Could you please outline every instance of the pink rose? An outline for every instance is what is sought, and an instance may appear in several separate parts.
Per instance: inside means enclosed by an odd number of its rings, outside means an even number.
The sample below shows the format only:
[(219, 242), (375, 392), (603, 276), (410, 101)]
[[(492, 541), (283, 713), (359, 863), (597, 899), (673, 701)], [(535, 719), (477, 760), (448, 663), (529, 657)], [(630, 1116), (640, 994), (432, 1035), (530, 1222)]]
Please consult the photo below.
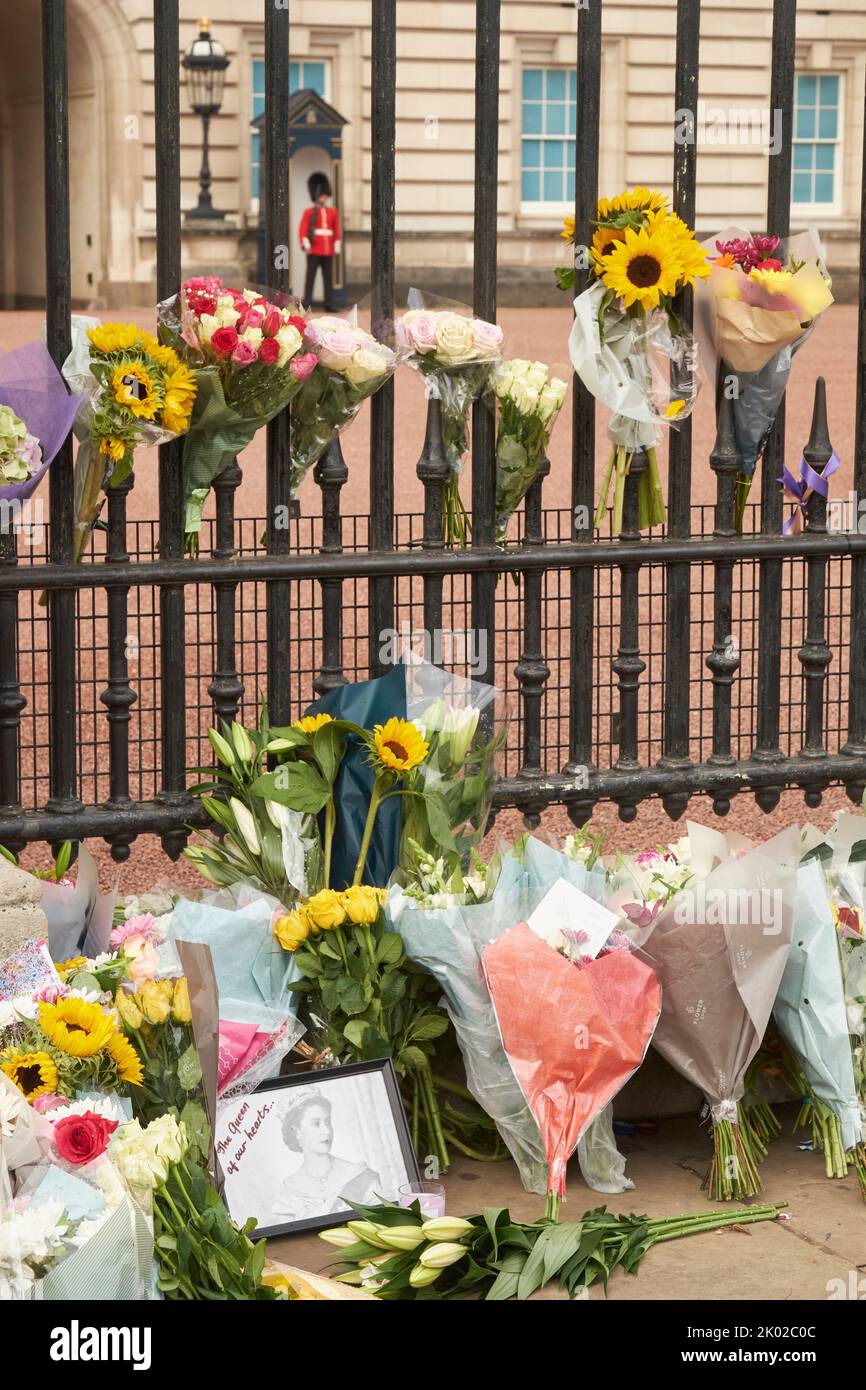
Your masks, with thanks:
[(229, 357), (238, 345), (238, 334), (234, 327), (223, 327), (216, 330), (211, 337), (211, 346), (215, 354), (219, 357)]
[(137, 983), (154, 977), (158, 968), (158, 955), (155, 946), (143, 936), (136, 936), (128, 939), (124, 944), (124, 953), (128, 962), (128, 973), (131, 980)]
[(269, 337), (275, 337), (277, 333), (282, 325), (281, 317), (278, 310), (272, 307), (265, 315), (262, 321), (261, 326), (264, 333)]
[(341, 372), (350, 364), (361, 343), (357, 335), (350, 327), (329, 329), (323, 336), (319, 349), (319, 359), (323, 365), (335, 371)]
[(496, 324), (474, 318), (471, 323), (475, 345), (481, 352), (497, 353), (500, 347), (503, 339), (503, 329)]
[(263, 314), (260, 308), (248, 307), (246, 311), (242, 315), (238, 323), (238, 328), (241, 333), (248, 328), (261, 328), (263, 321)]
[(434, 314), (423, 311), (417, 311), (407, 320), (402, 321), (408, 336), (408, 343), (412, 350), (423, 355), (436, 349), (436, 318)]
[(315, 353), (308, 352), (293, 359), (290, 364), (290, 370), (293, 376), (298, 380), (303, 382), (311, 375), (315, 368), (318, 360)]
[(280, 351), (280, 345), (275, 337), (270, 337), (263, 340), (258, 351), (258, 360), (266, 364), (273, 364), (278, 358)]
[(239, 341), (232, 354), (232, 361), (239, 366), (249, 365), (257, 360), (257, 351), (250, 342)]

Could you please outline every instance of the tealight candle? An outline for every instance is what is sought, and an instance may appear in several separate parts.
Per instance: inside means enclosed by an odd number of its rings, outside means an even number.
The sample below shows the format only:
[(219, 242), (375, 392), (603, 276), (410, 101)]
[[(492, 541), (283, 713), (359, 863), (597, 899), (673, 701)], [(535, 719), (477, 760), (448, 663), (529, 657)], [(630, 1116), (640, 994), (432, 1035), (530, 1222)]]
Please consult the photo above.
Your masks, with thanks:
[(440, 1183), (425, 1180), (419, 1182), (405, 1184), (399, 1188), (398, 1203), (401, 1207), (408, 1208), (417, 1200), (421, 1214), (425, 1220), (440, 1217), (445, 1214), (445, 1187)]

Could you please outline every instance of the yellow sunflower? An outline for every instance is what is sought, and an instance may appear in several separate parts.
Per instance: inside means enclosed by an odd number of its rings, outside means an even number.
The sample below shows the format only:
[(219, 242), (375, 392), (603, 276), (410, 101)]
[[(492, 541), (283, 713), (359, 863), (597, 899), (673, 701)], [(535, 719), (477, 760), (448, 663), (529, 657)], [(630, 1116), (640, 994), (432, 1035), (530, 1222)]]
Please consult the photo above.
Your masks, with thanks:
[(563, 222), (563, 229), (561, 233), (561, 238), (569, 243), (574, 241), (575, 225), (575, 218), (573, 214), (564, 215)]
[(115, 436), (108, 435), (100, 437), (99, 444), (99, 453), (106, 455), (116, 462), (122, 461), (126, 451), (126, 446), (123, 441)]
[(89, 330), (87, 335), (92, 345), (97, 352), (107, 355), (119, 351), (128, 351), (136, 345), (140, 337), (140, 329), (134, 324), (108, 323)]
[(127, 407), (136, 418), (152, 420), (159, 410), (159, 401), (151, 374), (143, 364), (126, 360), (116, 367), (112, 376), (112, 387), (115, 400), (121, 405)]
[(384, 770), (405, 773), (410, 771), (421, 763), (427, 755), (429, 746), (414, 723), (393, 716), (384, 725), (375, 725), (373, 733), (376, 758)]
[(85, 957), (79, 955), (59, 964), (55, 965), (56, 972), (62, 980), (82, 969), (87, 963)]
[(312, 734), (328, 723), (333, 722), (332, 715), (325, 713), (306, 716), (295, 722), (292, 727), (306, 734)]
[(624, 230), (605, 226), (601, 226), (595, 231), (591, 245), (591, 256), (598, 276), (603, 275), (607, 256), (616, 244), (624, 239)]
[(117, 1066), (119, 1079), (132, 1085), (141, 1085), (143, 1081), (143, 1070), (141, 1060), (138, 1053), (125, 1036), (119, 1033), (113, 1033), (108, 1041), (106, 1050)]
[(173, 372), (181, 365), (179, 357), (173, 349), (159, 342), (157, 338), (147, 332), (141, 331), (139, 335), (139, 342), (142, 348), (152, 360), (169, 372)]
[(115, 1032), (115, 1022), (98, 1004), (90, 1003), (74, 995), (53, 1004), (42, 1002), (39, 1007), (39, 1024), (52, 1044), (67, 1055), (78, 1057), (92, 1056), (106, 1046)]
[(165, 396), (163, 406), (163, 425), (176, 434), (183, 433), (188, 427), (196, 394), (196, 383), (193, 375), (186, 366), (180, 364), (165, 377)]
[(612, 199), (598, 199), (596, 219), (600, 223), (627, 211), (641, 211), (650, 212), (666, 208), (668, 201), (667, 196), (643, 186), (637, 186), (630, 191), (626, 190)]
[(660, 228), (669, 239), (680, 265), (679, 278), (682, 284), (694, 285), (696, 278), (704, 278), (710, 275), (712, 269), (706, 252), (697, 241), (694, 231), (677, 215), (660, 212), (652, 215), (649, 220), (647, 230), (650, 234)]
[(2, 1054), (3, 1059), (0, 1063), (0, 1070), (13, 1081), (29, 1102), (44, 1094), (55, 1091), (58, 1083), (58, 1071), (55, 1062), (46, 1052), (25, 1053), (14, 1049), (10, 1049)]
[(658, 307), (662, 295), (671, 296), (676, 292), (679, 265), (674, 248), (661, 226), (650, 233), (645, 229), (626, 229), (625, 240), (617, 245), (607, 257), (602, 279), (605, 285), (621, 297), (626, 308), (637, 302), (644, 310)]

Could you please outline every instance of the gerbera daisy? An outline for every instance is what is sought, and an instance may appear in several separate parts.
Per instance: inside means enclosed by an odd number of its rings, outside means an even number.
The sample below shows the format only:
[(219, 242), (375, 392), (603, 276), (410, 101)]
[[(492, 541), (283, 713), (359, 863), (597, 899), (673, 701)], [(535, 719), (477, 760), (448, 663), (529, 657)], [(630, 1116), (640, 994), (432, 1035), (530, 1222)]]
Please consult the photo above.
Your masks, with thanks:
[(166, 428), (177, 434), (183, 433), (188, 427), (196, 394), (196, 383), (193, 375), (185, 365), (179, 365), (165, 377), (165, 396), (163, 406), (163, 423)]
[(625, 229), (625, 240), (617, 245), (606, 258), (603, 280), (604, 284), (622, 298), (626, 308), (637, 302), (645, 309), (657, 308), (662, 296), (672, 296), (676, 291), (679, 265), (673, 245), (662, 227), (657, 227), (651, 234), (646, 230)]
[(76, 996), (71, 996), (54, 1004), (39, 1003), (39, 1023), (51, 1043), (61, 1051), (71, 1056), (80, 1057), (92, 1056), (106, 1046), (115, 1031), (115, 1021), (97, 1004), (88, 1002)]
[(312, 734), (329, 722), (333, 722), (331, 714), (321, 713), (314, 715), (306, 716), (295, 722), (293, 726), (297, 730), (306, 734)]
[(106, 1050), (117, 1066), (119, 1079), (132, 1085), (141, 1085), (143, 1081), (143, 1069), (139, 1054), (125, 1036), (119, 1033), (113, 1033), (108, 1040)]
[(0, 1070), (13, 1081), (30, 1103), (43, 1094), (55, 1092), (58, 1082), (58, 1069), (50, 1055), (43, 1051), (27, 1053), (11, 1049), (1, 1054), (3, 1059), (0, 1063)]
[(159, 400), (151, 374), (143, 364), (126, 360), (116, 367), (112, 376), (112, 388), (115, 400), (120, 404), (128, 408), (136, 418), (153, 419), (159, 409)]
[(409, 772), (423, 761), (429, 750), (429, 746), (414, 723), (393, 716), (384, 725), (375, 725), (373, 734), (376, 759), (385, 770), (403, 773)]

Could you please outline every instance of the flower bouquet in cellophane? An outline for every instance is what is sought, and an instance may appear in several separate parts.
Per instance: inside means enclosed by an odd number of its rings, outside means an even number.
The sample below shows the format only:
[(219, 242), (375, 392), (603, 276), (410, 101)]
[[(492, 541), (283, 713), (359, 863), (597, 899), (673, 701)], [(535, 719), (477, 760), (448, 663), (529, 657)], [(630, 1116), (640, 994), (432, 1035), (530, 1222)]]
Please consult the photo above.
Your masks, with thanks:
[(92, 529), (99, 516), (106, 486), (119, 484), (132, 472), (136, 448), (163, 444), (187, 431), (196, 397), (196, 381), (176, 352), (134, 324), (109, 323), (102, 325), (95, 319), (72, 315), (72, 350), (63, 367), (63, 375), (72, 390), (85, 397), (86, 405), (76, 418), (76, 433), (81, 441), (74, 468), (74, 499), (75, 515), (74, 558), (80, 561)]
[(726, 376), (720, 387), (732, 400), (736, 443), (744, 465), (738, 478), (736, 524), (742, 531), (743, 516), (758, 458), (762, 455), (787, 385), (794, 356), (833, 299), (818, 232), (812, 228), (783, 242), (776, 235), (753, 235), (732, 226), (703, 246), (710, 256), (711, 275), (700, 288), (697, 300), (697, 323), (707, 367), (715, 378), (720, 364)]
[(490, 384), (492, 368), (500, 362), (503, 331), (498, 325), (474, 317), (470, 308), (411, 288), (408, 298), (409, 308), (396, 322), (397, 343), (408, 352), (407, 363), (422, 375), (427, 398), (439, 401), (441, 406), (442, 445), (451, 470), (444, 496), (444, 544), (466, 546), (470, 524), (468, 514), (460, 496), (459, 477), (469, 445), (468, 418), (470, 405), (482, 396)]
[(44, 343), (33, 343), (0, 356), (0, 498), (11, 501), (24, 501), (32, 495), (66, 438), (81, 404), (80, 396), (71, 396)]
[(400, 360), (399, 354), (379, 337), (387, 336), (384, 326), (376, 325), (377, 335), (364, 329), (359, 322), (359, 304), (344, 316), (328, 315), (307, 319), (304, 342), (316, 355), (316, 364), (293, 403), (291, 417), (292, 493), (296, 494), (307, 472), (319, 459), (339, 432), (354, 420), (364, 402), (390, 379)]
[[(705, 252), (688, 226), (668, 209), (665, 195), (640, 187), (598, 202), (592, 245), (587, 251), (589, 286), (574, 300), (575, 318), (569, 341), (572, 364), (588, 391), (613, 412), (608, 428), (611, 447), (594, 520), (598, 528), (605, 515), (611, 479), (615, 477), (612, 530), (615, 535), (622, 530), (624, 485), (635, 451), (645, 450), (649, 467), (639, 475), (638, 524), (641, 529), (665, 523), (665, 509), (656, 455), (659, 428), (685, 419), (692, 411), (701, 381), (693, 337), (684, 331), (673, 309), (674, 298), (682, 289), (710, 273)], [(561, 288), (571, 288), (577, 276), (566, 269), (557, 276)], [(566, 218), (563, 238), (574, 241), (574, 218)]]
[(248, 446), (256, 432), (290, 403), (317, 365), (316, 353), (304, 349), (305, 320), (295, 302), (271, 291), (248, 287), (241, 290), (223, 284), (218, 276), (207, 276), (186, 280), (179, 294), (159, 306), (160, 336), (175, 349), (195, 376), (197, 395), (183, 454), (186, 550), (196, 555), (203, 507), (213, 483), (235, 456)]
[(567, 383), (552, 376), (544, 363), (512, 358), (493, 371), (493, 389), (499, 404), (499, 420), (496, 445), (496, 481), (495, 504), (497, 544), (504, 545), (509, 521), (537, 476), (554, 424), (567, 394)]

